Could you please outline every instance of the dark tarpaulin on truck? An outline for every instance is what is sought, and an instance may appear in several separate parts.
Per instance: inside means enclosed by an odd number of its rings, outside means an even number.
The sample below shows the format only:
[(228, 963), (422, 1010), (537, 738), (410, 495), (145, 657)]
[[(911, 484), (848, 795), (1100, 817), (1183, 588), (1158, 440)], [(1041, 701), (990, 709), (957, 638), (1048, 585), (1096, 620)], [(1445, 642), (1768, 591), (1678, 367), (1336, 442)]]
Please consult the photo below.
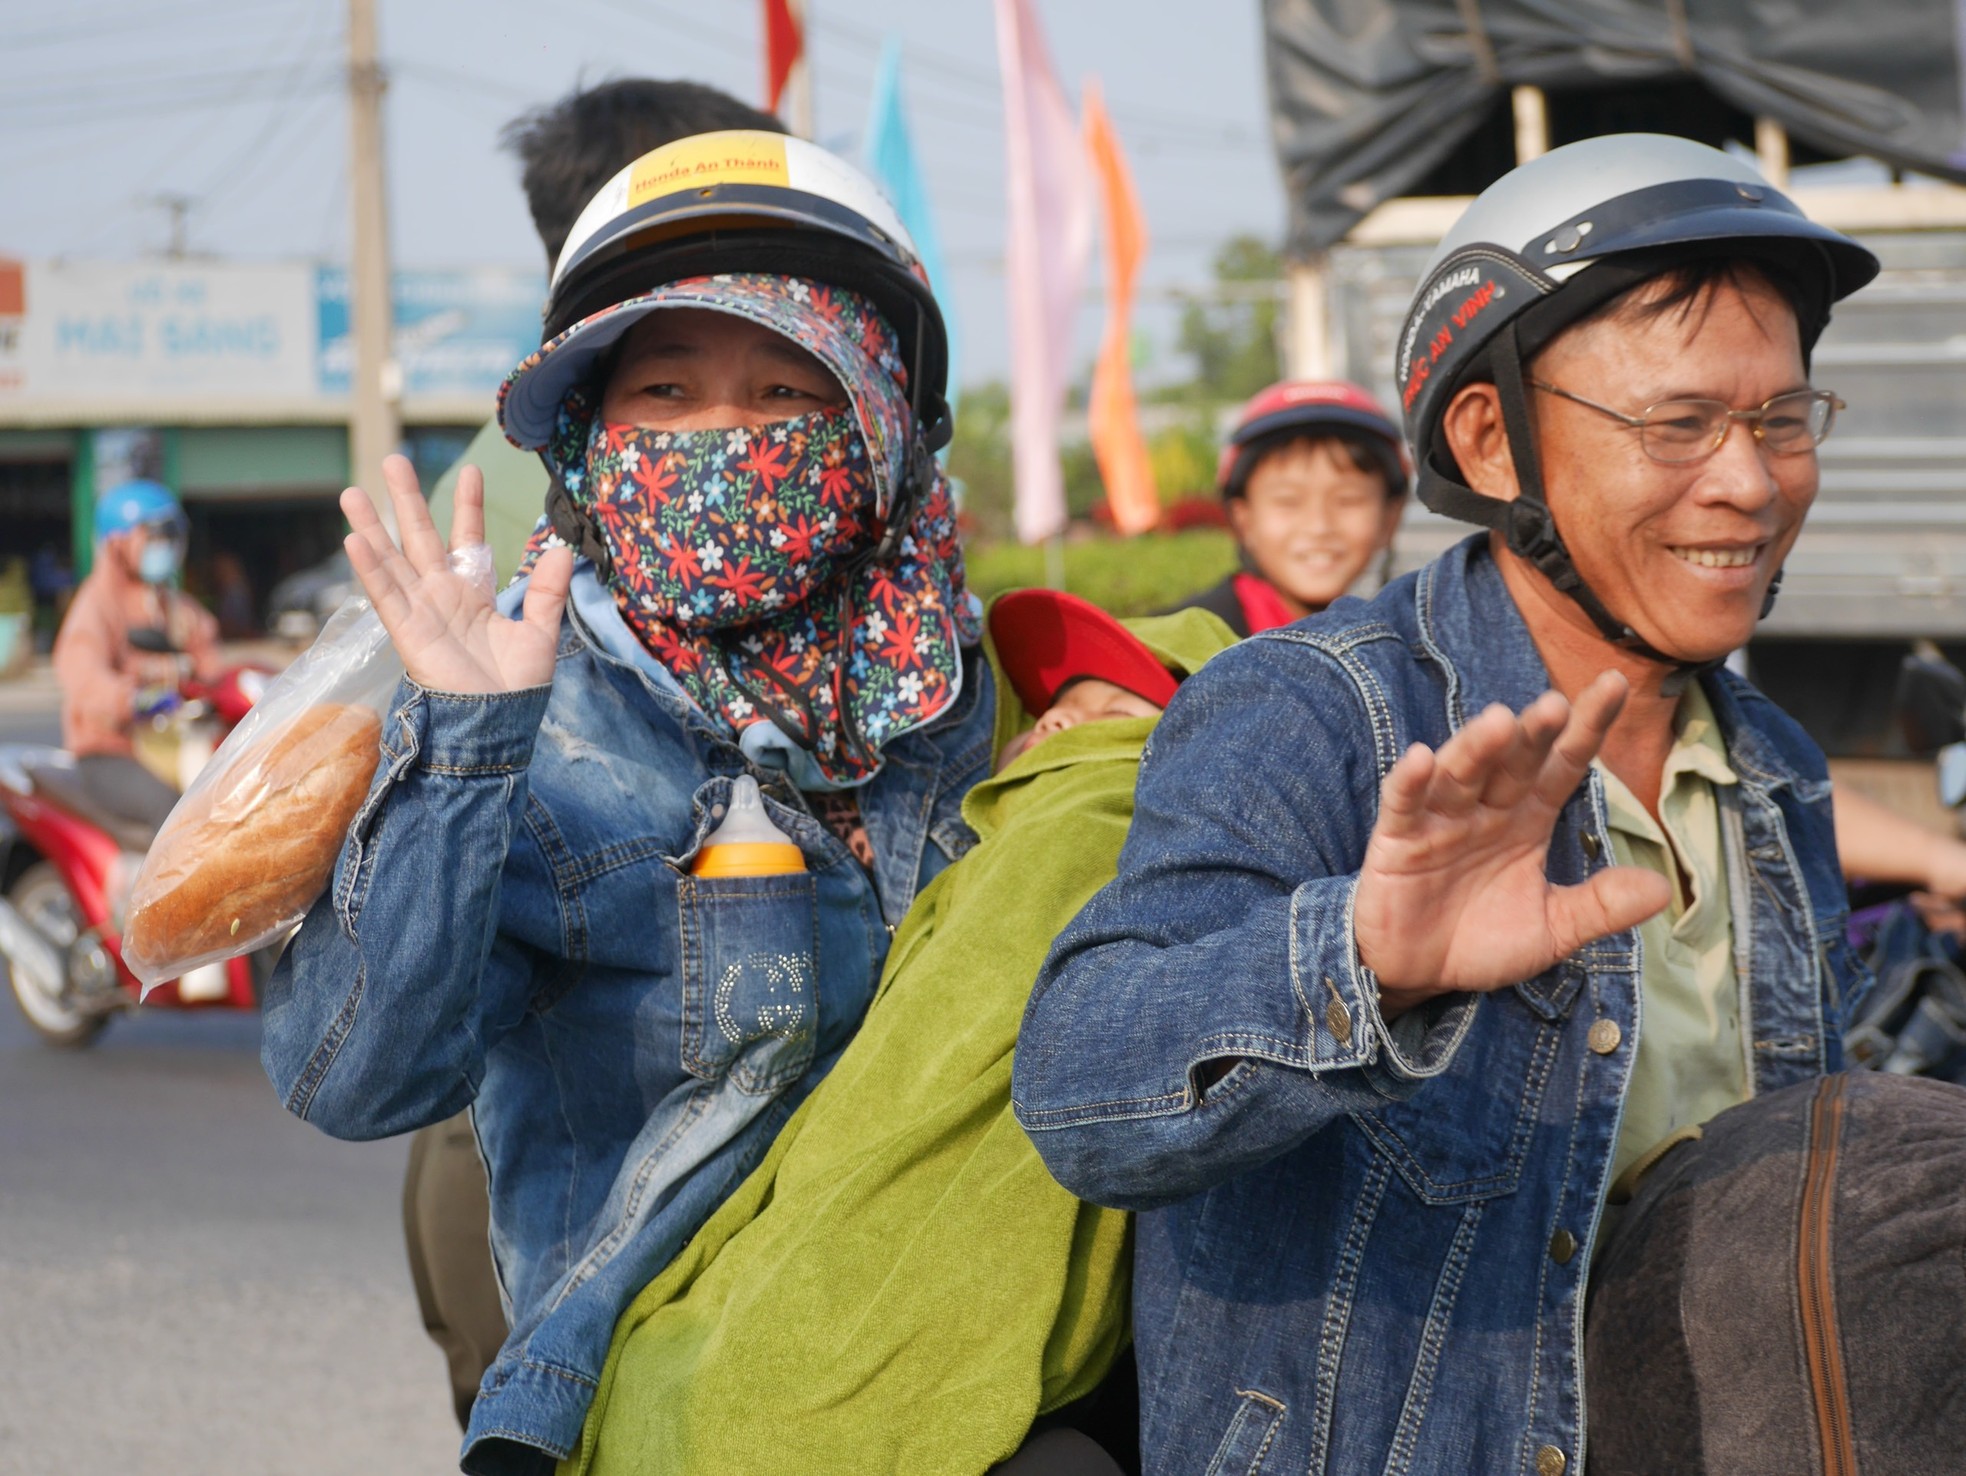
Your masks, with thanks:
[(1263, 0), (1272, 125), (1290, 204), (1287, 251), (1297, 258), (1327, 249), (1373, 206), (1400, 195), (1475, 193), (1514, 163), (1508, 89), (1527, 83), (1547, 92), (1551, 145), (1599, 133), (1637, 129), (1751, 143), (1754, 118), (1767, 115), (1787, 128), (1795, 163), (1866, 154), (1891, 166), (1966, 183), (1966, 121), (1962, 117), (1959, 35), (1963, 0)]

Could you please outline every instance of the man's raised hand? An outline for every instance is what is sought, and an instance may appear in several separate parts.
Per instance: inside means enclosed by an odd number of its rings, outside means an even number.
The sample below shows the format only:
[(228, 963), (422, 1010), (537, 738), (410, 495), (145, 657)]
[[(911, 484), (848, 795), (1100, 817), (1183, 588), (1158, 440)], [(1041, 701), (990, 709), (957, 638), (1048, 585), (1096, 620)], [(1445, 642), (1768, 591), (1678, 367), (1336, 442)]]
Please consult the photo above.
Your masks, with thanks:
[[(432, 690), (456, 693), (500, 693), (550, 683), (562, 616), (572, 572), (572, 554), (566, 549), (549, 550), (535, 564), (519, 620), (499, 615), (489, 594), (471, 579), (452, 570), (447, 548), (431, 519), (409, 460), (394, 454), (383, 462), (383, 474), (403, 540), (400, 550), (383, 525), (368, 495), (354, 486), (342, 493), (341, 506), (353, 530), (343, 541), (356, 573), (413, 681)], [(452, 548), (461, 549), (483, 542), (482, 477), (475, 467), (465, 467), (459, 477), (454, 504)]]
[(1477, 715), (1436, 752), (1417, 744), (1399, 759), (1383, 781), (1381, 809), (1362, 865), (1354, 903), (1355, 935), (1361, 959), (1380, 980), (1382, 1007), (1389, 1017), (1437, 993), (1500, 988), (1533, 977), (1597, 938), (1634, 926), (1667, 905), (1671, 893), (1666, 879), (1642, 868), (1608, 867), (1578, 886), (1554, 887), (1547, 877), (1546, 858), (1557, 815), (1585, 774), (1623, 704), (1627, 689), (1623, 677), (1605, 672), (1580, 694), (1574, 707), (1556, 692), (1545, 693), (1518, 717), (1497, 704)]

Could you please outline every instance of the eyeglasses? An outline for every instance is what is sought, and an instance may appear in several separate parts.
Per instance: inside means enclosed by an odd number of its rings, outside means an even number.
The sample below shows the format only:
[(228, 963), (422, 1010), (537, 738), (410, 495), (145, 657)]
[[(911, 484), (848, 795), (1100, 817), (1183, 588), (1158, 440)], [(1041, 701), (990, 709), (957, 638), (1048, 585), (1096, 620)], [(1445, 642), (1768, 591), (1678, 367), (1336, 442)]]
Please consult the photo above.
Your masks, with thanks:
[(1736, 410), (1721, 401), (1702, 399), (1669, 400), (1649, 405), (1641, 415), (1632, 416), (1540, 380), (1530, 381), (1538, 389), (1585, 406), (1639, 431), (1641, 447), (1652, 460), (1666, 464), (1683, 464), (1704, 459), (1720, 449), (1734, 421), (1746, 423), (1757, 440), (1774, 455), (1793, 455), (1813, 450), (1828, 436), (1838, 411), (1847, 407), (1835, 394), (1820, 390), (1793, 391), (1770, 399), (1756, 409)]

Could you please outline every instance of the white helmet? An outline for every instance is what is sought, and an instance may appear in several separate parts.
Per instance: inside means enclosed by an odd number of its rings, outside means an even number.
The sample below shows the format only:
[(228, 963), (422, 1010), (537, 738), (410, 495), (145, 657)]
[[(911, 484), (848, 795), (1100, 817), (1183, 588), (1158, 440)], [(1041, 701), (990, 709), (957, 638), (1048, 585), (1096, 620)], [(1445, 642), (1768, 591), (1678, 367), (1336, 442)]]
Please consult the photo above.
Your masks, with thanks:
[(749, 272), (804, 277), (859, 293), (873, 302), (899, 338), (916, 423), (932, 451), (945, 444), (951, 431), (945, 393), (949, 369), (946, 327), (911, 238), (872, 180), (836, 156), (798, 137), (756, 130), (733, 130), (685, 137), (641, 156), (600, 190), (578, 216), (554, 270), (544, 313), (542, 343), (552, 349), (524, 365), (501, 397), (501, 423), (515, 444), (544, 446), (566, 392), (587, 377), (634, 320), (628, 314), (597, 315), (666, 284), (695, 277)]

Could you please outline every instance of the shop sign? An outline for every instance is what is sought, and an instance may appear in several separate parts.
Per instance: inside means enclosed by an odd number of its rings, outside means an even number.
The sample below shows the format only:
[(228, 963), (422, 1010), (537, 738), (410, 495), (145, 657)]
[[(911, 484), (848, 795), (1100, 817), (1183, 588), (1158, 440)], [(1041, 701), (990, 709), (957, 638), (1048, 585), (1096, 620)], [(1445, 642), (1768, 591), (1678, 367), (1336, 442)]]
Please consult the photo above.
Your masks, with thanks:
[[(394, 346), (402, 394), (409, 396), (476, 397), (489, 403), (511, 368), (538, 346), (545, 279), (536, 272), (490, 268), (471, 270), (404, 270), (393, 275)], [(353, 364), (348, 273), (340, 267), (319, 267), (317, 283), (320, 391), (340, 397), (348, 394)]]
[(297, 400), (315, 396), (316, 321), (311, 268), (303, 264), (99, 263), (0, 262), (0, 406), (36, 401), (137, 403), (208, 396), (234, 400)]

